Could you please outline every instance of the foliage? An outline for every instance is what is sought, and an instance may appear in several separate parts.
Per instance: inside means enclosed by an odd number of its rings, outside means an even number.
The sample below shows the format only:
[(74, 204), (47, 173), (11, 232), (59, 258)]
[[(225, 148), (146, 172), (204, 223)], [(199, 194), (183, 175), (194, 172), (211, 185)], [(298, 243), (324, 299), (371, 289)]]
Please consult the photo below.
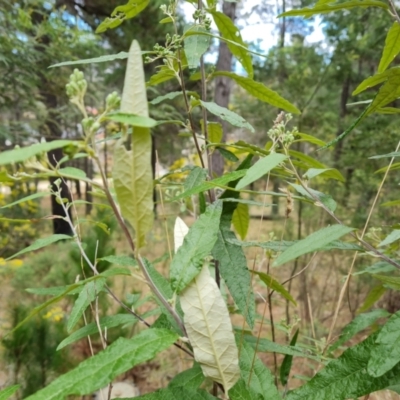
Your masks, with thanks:
[[(56, 200), (73, 235), (71, 242), (56, 245), (74, 260), (74, 268), (57, 268), (59, 260), (51, 260), (39, 252), (32, 260), (32, 271), (23, 267), (15, 272), (14, 283), (19, 285), (38, 271), (44, 282), (57, 286), (31, 288), (28, 292), (48, 299), (33, 308), (14, 308), (13, 329), (3, 341), (18, 368), (33, 355), (25, 352), (24, 343), (45, 338), (44, 331), (52, 340), (40, 344), (39, 365), (49, 358), (55, 364), (50, 367), (58, 373), (58, 358), (47, 355), (57, 346), (62, 351), (86, 335), (98, 334), (102, 350), (51, 382), (43, 375), (39, 384), (48, 386), (34, 393), (28, 375), (24, 388), (30, 399), (56, 399), (72, 395), (86, 395), (112, 382), (116, 377), (174, 345), (194, 361), (193, 366), (175, 377), (168, 387), (143, 396), (150, 399), (173, 398), (288, 399), (343, 399), (354, 398), (399, 385), (399, 314), (376, 310), (358, 315), (345, 327), (340, 338), (332, 345), (338, 315), (351, 278), (367, 276), (378, 285), (361, 308), (365, 312), (387, 288), (399, 291), (399, 228), (395, 223), (384, 237), (377, 229), (366, 233), (377, 200), (373, 200), (368, 216), (361, 214), (378, 190), (377, 199), (389, 172), (397, 170), (398, 145), (380, 153), (393, 158), (379, 171), (384, 177), (368, 180), (373, 168), (353, 168), (348, 158), (365, 159), (364, 150), (385, 117), (384, 129), (392, 129), (390, 119), (397, 114), (396, 101), (400, 97), (398, 67), (390, 67), (400, 51), (397, 41), (400, 18), (392, 1), (320, 1), (312, 6), (283, 12), (281, 17), (324, 15), (328, 39), (337, 45), (328, 63), (318, 47), (306, 46), (300, 34), (294, 35), (291, 47), (284, 47), (284, 31), (280, 46), (271, 50), (264, 67), (272, 78), (266, 78), (232, 20), (217, 9), (215, 0), (194, 4), (193, 23), (182, 30), (178, 14), (178, 0), (161, 5), (162, 24), (171, 29), (162, 45), (155, 43), (152, 51), (145, 51), (145, 63), (158, 65), (147, 84), (139, 42), (131, 43), (121, 99), (115, 91), (106, 96), (101, 112), (89, 116), (87, 109), (88, 90), (92, 90), (82, 71), (74, 70), (65, 89), (74, 108), (82, 114), (80, 140), (36, 144), (3, 152), (1, 164), (23, 163), (22, 171), (6, 175), (4, 180), (53, 178), (54, 183), (48, 191)], [(327, 337), (317, 336), (314, 321), (310, 315), (312, 341), (289, 321), (290, 310), (297, 305), (289, 283), (298, 276), (305, 280), (305, 272), (318, 253), (332, 249), (352, 252), (353, 260), (342, 285)], [(371, 38), (366, 34), (363, 58), (372, 61), (377, 73), (367, 79), (359, 65), (360, 83), (353, 94), (361, 94), (363, 110), (347, 111), (354, 66), (353, 54), (346, 54), (352, 40), (357, 40), (363, 28), (353, 16), (385, 13), (387, 36), (379, 60), (370, 56)], [(165, 239), (169, 245), (168, 278), (155, 267), (158, 260), (144, 257), (154, 235), (154, 185), (159, 192), (164, 214), (164, 201), (189, 209), (194, 220), (189, 228), (180, 217), (175, 220), (174, 253), (168, 233)], [(166, 123), (174, 125), (194, 143), (189, 166), (177, 161), (172, 171), (153, 180), (151, 129)], [(266, 206), (266, 196), (286, 200), (281, 240), (272, 232), (268, 241), (239, 242), (232, 226), (244, 241), (250, 224), (249, 206), (258, 204), (258, 195)], [(238, 85), (237, 95), (267, 111), (268, 123), (257, 113), (249, 121), (240, 115), (246, 106), (223, 107), (210, 100), (207, 90), (217, 77), (230, 78)], [(80, 204), (63, 196), (61, 188), (65, 179), (81, 180), (95, 189), (94, 194), (105, 201), (96, 215), (73, 222), (70, 211)], [(245, 77), (229, 71), (217, 71), (205, 63), (204, 54), (214, 36), (224, 43), (244, 68)], [(112, 288), (110, 279), (119, 275), (129, 283), (133, 276), (146, 283), (153, 295), (144, 300), (152, 309), (141, 315), (134, 294), (125, 303)], [(181, 101), (184, 118), (163, 120), (148, 108), (147, 92), (164, 82), (173, 82), (179, 90), (155, 98), (151, 104)], [(119, 28), (150, 6), (149, 1), (133, 0), (117, 8), (97, 28), (97, 33)], [(75, 167), (52, 163), (43, 153), (52, 147), (63, 150), (66, 159), (89, 158), (94, 164), (99, 180)], [(312, 379), (294, 390), (290, 372), (296, 357), (307, 357), (319, 364)], [(342, 90), (340, 120), (335, 129), (332, 114), (325, 118), (327, 126), (315, 126), (333, 103), (329, 83)], [(97, 135), (104, 128), (104, 140), (113, 147), (112, 180), (108, 179), (97, 144)], [(108, 344), (106, 329), (141, 321), (146, 328)], [(359, 214), (351, 218), (346, 210), (352, 188), (351, 179), (369, 183), (358, 192)], [(44, 236), (15, 254), (10, 259), (69, 238), (62, 235)], [(263, 249), (262, 272), (249, 267), (244, 248), (252, 246)], [(130, 258), (110, 247), (109, 229), (117, 229), (129, 247)], [(298, 221), (297, 240), (283, 240), (287, 222), (296, 205)], [(273, 307), (276, 297), (287, 302), (287, 321), (274, 321)], [(222, 176), (214, 176), (214, 154), (221, 149), (228, 166)], [(364, 259), (377, 258), (382, 263), (353, 274), (359, 252)], [(320, 225), (302, 238), (303, 208)], [(246, 139), (227, 144), (224, 140), (228, 121)], [(281, 283), (273, 269), (294, 262), (291, 278)], [(339, 356), (334, 353), (362, 330), (370, 328), (365, 340), (352, 344)], [(255, 276), (266, 285), (265, 309), (260, 314)], [(264, 351), (273, 353), (273, 373), (256, 355)], [(291, 345), (278, 344), (277, 329), (286, 332)], [(43, 194), (12, 202), (10, 209), (25, 205)], [(311, 304), (306, 289), (300, 298), (311, 315)], [(122, 58), (118, 56), (92, 59), (93, 64)], [(272, 341), (264, 337), (264, 323), (269, 322)], [(58, 326), (67, 337), (62, 339), (50, 331)], [(335, 146), (334, 152), (312, 153), (322, 143), (320, 150)], [(261, 144), (247, 137), (259, 130)], [(241, 326), (234, 325), (230, 314), (239, 314)], [(373, 120), (366, 132), (358, 131), (364, 122)], [(105, 129), (111, 121), (116, 124), (114, 135)], [(88, 222), (96, 225), (89, 233), (81, 227)], [(309, 60), (318, 72), (319, 83), (309, 67)], [(117, 303), (118, 314), (109, 306), (111, 299)], [(124, 268), (109, 268), (110, 261), (121, 264)], [(212, 33), (212, 20), (219, 30), (219, 36)], [(299, 260), (308, 261), (296, 274)], [(155, 315), (158, 319), (151, 325), (146, 317)], [(276, 352), (286, 355), (280, 366)], [(283, 82), (281, 95), (273, 86)], [(343, 156), (345, 145), (355, 149)], [(43, 317), (41, 312), (49, 306), (53, 307)], [(327, 109), (319, 104), (326, 97)], [(56, 68), (68, 68), (68, 61)], [(206, 391), (212, 381), (212, 395)], [(292, 127), (292, 114), (298, 115)], [(350, 34), (342, 38), (343, 28)], [(273, 179), (273, 191), (267, 185)], [(77, 281), (73, 274), (83, 274)], [(58, 32), (50, 29), (46, 36)]]

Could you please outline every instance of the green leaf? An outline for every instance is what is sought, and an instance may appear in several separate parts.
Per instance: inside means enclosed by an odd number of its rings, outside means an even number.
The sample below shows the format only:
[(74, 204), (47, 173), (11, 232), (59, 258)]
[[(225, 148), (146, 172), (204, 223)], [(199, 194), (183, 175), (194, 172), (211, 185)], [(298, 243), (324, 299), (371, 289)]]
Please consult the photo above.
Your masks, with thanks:
[(146, 8), (150, 1), (151, 0), (129, 0), (127, 4), (121, 6), (117, 6), (113, 11), (111, 15), (111, 18), (107, 17), (96, 29), (95, 33), (102, 33), (108, 29), (112, 29), (120, 25), (125, 19), (129, 19), (134, 17)]
[(240, 180), (236, 186), (238, 190), (242, 189), (246, 186), (257, 180), (278, 166), (287, 159), (287, 156), (277, 153), (273, 153), (269, 155), (260, 159), (251, 167), (247, 171), (246, 175)]
[(309, 187), (307, 192), (301, 185), (293, 184), (289, 182), (288, 182), (290, 186), (291, 186), (298, 192), (305, 197), (315, 202), (315, 200), (308, 192), (308, 191), (312, 193), (315, 197), (331, 211), (334, 212), (336, 209), (337, 204), (331, 196), (315, 190), (310, 188)]
[(111, 382), (114, 378), (139, 364), (151, 359), (157, 354), (171, 346), (179, 337), (170, 331), (159, 329), (149, 329), (143, 331), (131, 339), (120, 338), (109, 346), (103, 351), (84, 361), (76, 368), (55, 379), (45, 388), (30, 396), (25, 400), (58, 400), (69, 395), (83, 395), (90, 394)]
[(129, 256), (121, 255), (112, 255), (104, 257), (103, 257), (98, 260), (100, 260), (109, 262), (109, 263), (123, 266), (128, 267), (133, 267), (137, 266), (137, 264), (136, 260)]
[(379, 243), (378, 247), (386, 246), (391, 244), (399, 240), (400, 238), (400, 230), (396, 229), (395, 229), (382, 241)]
[(222, 147), (217, 147), (217, 149), (222, 156), (229, 161), (235, 162), (239, 161), (239, 158), (233, 153), (227, 150)]
[(252, 388), (248, 386), (244, 380), (245, 379), (240, 379), (229, 391), (229, 399), (232, 400), (262, 400), (263, 396), (255, 392)]
[(170, 92), (165, 95), (159, 96), (154, 99), (151, 102), (150, 100), (150, 104), (155, 105), (156, 105), (164, 101), (165, 100), (171, 100), (179, 96), (183, 95), (183, 92), (181, 91), (177, 91), (175, 92)]
[(332, 168), (328, 168), (320, 169), (310, 168), (303, 176), (303, 178), (311, 179), (315, 177), (320, 175), (326, 178), (331, 178), (345, 183), (345, 179), (341, 173), (336, 169)]
[(390, 76), (400, 76), (400, 67), (395, 67), (380, 73), (376, 74), (370, 77), (369, 77), (360, 83), (358, 87), (353, 91), (352, 95), (354, 96), (369, 88), (373, 87), (379, 84), (387, 81)]
[(351, 9), (357, 7), (376, 7), (381, 8), (387, 10), (389, 5), (381, 1), (373, 0), (354, 0), (352, 1), (344, 1), (346, 2), (332, 4), (331, 2), (326, 2), (322, 4), (318, 3), (312, 8), (306, 8), (295, 10), (293, 10), (280, 14), (279, 17), (298, 16), (310, 17), (314, 15), (328, 13), (340, 10), (346, 10)]
[(36, 240), (33, 244), (20, 251), (12, 256), (7, 258), (6, 260), (10, 260), (23, 254), (40, 249), (49, 245), (57, 242), (61, 240), (72, 240), (71, 236), (66, 235), (62, 234), (56, 234), (54, 235)]
[[(280, 252), (284, 251), (300, 241), (275, 241), (261, 242), (251, 241), (243, 242), (235, 239), (233, 240), (229, 240), (229, 242), (238, 246), (245, 247), (260, 247), (266, 250), (271, 250), (276, 252)], [(351, 243), (344, 242), (340, 241), (333, 241), (328, 244), (318, 249), (318, 251), (335, 250), (349, 250), (361, 252), (365, 251), (361, 246)]]
[[(283, 386), (285, 386), (288, 382), (288, 380), (290, 372), (292, 366), (293, 356), (291, 355), (285, 355), (284, 359), (282, 362), (280, 369), (280, 380)], [(295, 346), (296, 344), (299, 332), (299, 329), (297, 329), (290, 342), (290, 346)]]
[(246, 174), (247, 170), (242, 170), (238, 171), (227, 173), (222, 176), (210, 181), (207, 181), (200, 185), (188, 190), (173, 198), (169, 201), (175, 201), (179, 200), (183, 198), (192, 196), (192, 195), (200, 193), (216, 187), (222, 187), (226, 186), (229, 182), (234, 181), (242, 177)]
[(242, 315), (245, 317), (249, 326), (253, 328), (254, 322), (255, 309), (254, 296), (251, 287), (251, 277), (247, 265), (247, 261), (242, 249), (238, 246), (229, 243), (228, 239), (236, 239), (235, 234), (226, 227), (222, 226), (218, 235), (218, 239), (212, 253), (214, 258), (219, 261), (219, 267), (221, 275), (225, 282), (231, 294), (234, 301)]
[(20, 387), (20, 385), (14, 385), (9, 387), (8, 387), (0, 391), (0, 400), (8, 400)]
[(73, 306), (69, 319), (68, 318), (67, 331), (69, 332), (72, 330), (83, 314), (90, 303), (94, 301), (95, 299), (103, 289), (106, 283), (106, 279), (103, 278), (87, 283), (83, 288)]
[(174, 387), (176, 386), (158, 390), (155, 392), (144, 395), (143, 396), (135, 397), (135, 399), (124, 399), (127, 400), (219, 400), (207, 392), (203, 389), (193, 390), (183, 387)]
[(297, 133), (296, 137), (299, 136), (300, 138), (301, 139), (296, 139), (295, 142), (307, 142), (318, 145), (319, 146), (325, 146), (326, 144), (327, 143), (311, 135), (303, 133)]
[(391, 74), (386, 81), (380, 88), (377, 94), (374, 98), (372, 102), (367, 108), (366, 115), (369, 115), (385, 106), (400, 97), (400, 75), (396, 74)]
[(381, 377), (375, 378), (369, 375), (366, 371), (367, 367), (376, 338), (376, 333), (359, 344), (348, 349), (337, 359), (330, 361), (328, 365), (317, 373), (311, 380), (299, 388), (287, 394), (286, 400), (336, 400), (355, 399), (365, 395), (388, 387), (399, 383), (400, 365), (398, 365)]
[(175, 73), (168, 67), (164, 65), (158, 70), (158, 72), (150, 77), (150, 79), (147, 84), (149, 86), (155, 86), (159, 84), (172, 79), (176, 77)]
[(270, 275), (262, 272), (254, 271), (253, 269), (252, 273), (258, 275), (262, 281), (263, 282), (264, 282), (266, 286), (280, 294), (287, 300), (291, 302), (296, 306), (298, 305), (290, 293), (277, 281)]
[(231, 78), (251, 95), (256, 98), (275, 107), (279, 108), (291, 113), (297, 114), (301, 113), (299, 109), (274, 91), (268, 88), (261, 83), (257, 82), (250, 78), (244, 77), (236, 74), (232, 72), (222, 71), (214, 72), (212, 76), (225, 76)]
[(105, 55), (98, 57), (88, 59), (84, 59), (73, 61), (68, 61), (55, 64), (54, 64), (48, 67), (52, 68), (56, 67), (73, 65), (86, 64), (99, 63), (104, 62), (113, 61), (117, 59), (124, 59), (128, 58), (128, 52), (120, 52), (116, 54), (106, 55)]
[(178, 250), (173, 259), (170, 268), (170, 274), (171, 284), (174, 290), (179, 293), (198, 275), (203, 265), (204, 258), (210, 254), (216, 242), (222, 208), (222, 202), (218, 201), (207, 207), (205, 213), (201, 214), (197, 221), (193, 224), (188, 233), (185, 237), (182, 245)]
[(197, 187), (203, 183), (206, 179), (207, 175), (207, 171), (205, 169), (195, 166), (190, 172), (184, 183), (184, 190), (187, 191)]
[[(136, 323), (137, 319), (133, 315), (129, 314), (118, 314), (111, 316), (107, 316), (100, 318), (99, 323), (101, 329), (109, 329), (121, 325), (130, 325)], [(94, 335), (99, 333), (97, 323), (93, 322), (85, 326), (74, 332), (65, 339), (58, 345), (57, 350), (60, 350), (68, 345), (88, 336)]]
[(358, 275), (367, 273), (370, 274), (385, 273), (390, 272), (397, 271), (397, 268), (390, 264), (384, 261), (380, 261), (360, 271), (353, 273), (353, 275)]
[(82, 170), (74, 167), (64, 167), (66, 168), (61, 168), (57, 170), (57, 174), (61, 176), (64, 176), (76, 179), (82, 179), (86, 178), (86, 174), (85, 171)]
[(52, 150), (65, 147), (70, 145), (74, 145), (78, 142), (67, 140), (56, 140), (50, 142), (40, 143), (31, 145), (31, 146), (0, 152), (0, 166), (28, 160), (30, 158), (42, 153), (48, 152)]
[(294, 346), (289, 346), (281, 345), (270, 340), (263, 338), (258, 338), (254, 336), (248, 335), (244, 335), (243, 337), (245, 341), (251, 345), (254, 350), (255, 348), (257, 352), (277, 353), (295, 356), (299, 357), (308, 358), (320, 362), (321, 360), (317, 357), (311, 355)]
[(251, 345), (245, 341), (241, 342), (240, 358), (239, 363), (241, 372), (241, 376), (244, 382), (259, 396), (261, 395), (260, 399), (271, 400), (277, 400), (282, 399), (274, 383), (274, 379), (270, 371), (256, 355)]
[(381, 275), (377, 274), (374, 274), (375, 279), (376, 278), (385, 284), (392, 289), (400, 291), (400, 277), (390, 276)]
[[(145, 243), (145, 236), (153, 227), (153, 192), (151, 158), (151, 148), (152, 144), (150, 130), (142, 127), (134, 127), (131, 137), (131, 151), (126, 149), (121, 138), (115, 145), (112, 176), (117, 197), (123, 217), (132, 225), (136, 234), (136, 249), (143, 247)], [(130, 49), (120, 110), (124, 113), (132, 113), (148, 118), (148, 107), (142, 60), (138, 43), (133, 41)]]
[(379, 284), (371, 289), (368, 294), (364, 302), (357, 311), (358, 313), (362, 313), (366, 311), (374, 305), (383, 295), (386, 291), (387, 289), (381, 284)]
[(304, 163), (306, 168), (313, 167), (311, 168), (324, 169), (327, 167), (324, 164), (313, 158), (301, 152), (293, 150), (289, 150), (289, 154), (290, 156), (298, 159), (303, 163)]
[[(230, 40), (226, 42), (228, 47), (231, 52), (238, 60), (251, 78), (253, 77), (253, 68), (252, 59), (250, 55), (247, 50), (247, 47), (242, 38), (240, 31), (234, 24), (232, 20), (222, 12), (214, 11), (209, 11), (212, 16), (217, 27), (220, 32), (221, 36), (225, 39)], [(232, 42), (241, 45), (241, 47), (235, 45), (229, 42)]]
[(250, 219), (249, 208), (247, 204), (239, 203), (238, 203), (232, 217), (232, 223), (237, 233), (238, 233), (242, 240), (244, 240), (247, 234), (249, 226)]
[(220, 123), (216, 122), (208, 122), (207, 125), (208, 135), (208, 139), (210, 143), (219, 143), (222, 141), (223, 135), (223, 131), (222, 126)]
[(195, 361), (193, 367), (178, 374), (171, 380), (168, 386), (169, 388), (176, 387), (184, 387), (189, 390), (194, 390), (198, 389), (203, 382), (205, 377), (204, 376), (200, 365)]
[(396, 20), (391, 27), (388, 33), (385, 41), (385, 45), (382, 56), (379, 63), (378, 72), (380, 73), (384, 72), (397, 55), (399, 54), (400, 50), (400, 25)]
[(116, 112), (111, 114), (107, 114), (106, 118), (113, 121), (133, 126), (137, 127), (146, 128), (151, 128), (157, 126), (157, 121), (149, 117), (126, 113)]
[(355, 229), (341, 225), (333, 225), (324, 228), (320, 230), (313, 233), (306, 238), (302, 240), (291, 246), (278, 256), (273, 265), (275, 266), (279, 266), (297, 258), (302, 255), (315, 251), (337, 239), (349, 233)]
[(208, 50), (211, 40), (209, 36), (201, 35), (196, 35), (196, 32), (207, 32), (205, 28), (201, 26), (197, 25), (193, 25), (187, 30), (190, 30), (192, 34), (188, 36), (184, 36), (184, 44), (185, 52), (187, 59), (189, 69), (196, 69), (199, 65), (201, 56)]
[(15, 205), (22, 203), (39, 198), (46, 197), (44, 196), (48, 196), (51, 194), (48, 192), (38, 192), (20, 199), (11, 203), (7, 204), (0, 208), (9, 208)]
[(380, 318), (386, 317), (391, 314), (385, 310), (381, 309), (377, 309), (370, 312), (357, 315), (349, 324), (345, 326), (342, 332), (340, 337), (333, 345), (329, 347), (329, 353), (335, 350), (357, 334), (367, 328), (374, 323)]
[(222, 107), (213, 102), (207, 102), (200, 100), (201, 105), (205, 108), (211, 113), (217, 116), (223, 120), (228, 122), (232, 125), (237, 127), (249, 129), (253, 133), (255, 132), (253, 127), (244, 119), (239, 115), (231, 111), (224, 107)]

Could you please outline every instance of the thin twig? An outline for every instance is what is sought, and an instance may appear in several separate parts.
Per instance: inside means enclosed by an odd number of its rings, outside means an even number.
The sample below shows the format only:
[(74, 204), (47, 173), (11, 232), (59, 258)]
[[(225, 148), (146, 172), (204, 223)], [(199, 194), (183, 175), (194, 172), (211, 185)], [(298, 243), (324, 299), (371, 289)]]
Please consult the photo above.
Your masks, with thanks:
[(400, 25), (400, 17), (396, 9), (395, 5), (394, 0), (389, 0), (389, 4), (391, 9), (391, 14)]

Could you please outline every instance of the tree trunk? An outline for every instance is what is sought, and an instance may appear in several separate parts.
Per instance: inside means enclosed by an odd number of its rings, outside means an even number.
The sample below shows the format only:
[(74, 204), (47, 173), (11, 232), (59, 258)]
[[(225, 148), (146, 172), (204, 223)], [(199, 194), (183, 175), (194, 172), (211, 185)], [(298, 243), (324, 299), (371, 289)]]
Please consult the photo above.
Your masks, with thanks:
[[(231, 90), (231, 82), (229, 78), (222, 76), (218, 76), (215, 80), (215, 85), (214, 102), (222, 107), (228, 108)], [(217, 63), (216, 67), (217, 71), (232, 71), (232, 60), (233, 56), (225, 42), (221, 40), (219, 47)], [(218, 151), (214, 151), (212, 155), (213, 171), (217, 176), (223, 175), (224, 162), (222, 156)], [(236, 12), (236, 3), (224, 1), (222, 10), (224, 14), (234, 21)], [(224, 121), (220, 121), (222, 125), (224, 134), (222, 140), (222, 141), (226, 141), (226, 134), (228, 127), (227, 123)]]

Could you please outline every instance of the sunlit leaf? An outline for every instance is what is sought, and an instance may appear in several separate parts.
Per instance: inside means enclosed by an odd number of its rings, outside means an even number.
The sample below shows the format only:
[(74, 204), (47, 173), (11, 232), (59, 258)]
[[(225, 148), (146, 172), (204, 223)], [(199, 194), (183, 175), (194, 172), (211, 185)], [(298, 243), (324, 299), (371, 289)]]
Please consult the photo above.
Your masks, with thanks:
[(378, 247), (386, 246), (391, 244), (399, 240), (400, 240), (400, 230), (396, 229), (395, 229), (382, 241), (379, 243)]
[(266, 286), (278, 293), (287, 300), (291, 302), (296, 306), (298, 305), (290, 293), (276, 280), (270, 275), (262, 272), (256, 271), (250, 271), (254, 274), (258, 275), (262, 281), (263, 282), (264, 282)]
[(49, 68), (64, 66), (74, 65), (85, 64), (100, 63), (102, 62), (113, 61), (117, 59), (124, 59), (128, 58), (128, 52), (120, 52), (116, 54), (106, 55), (102, 56), (88, 59), (84, 59), (73, 61), (68, 61), (55, 64), (51, 65)]
[(174, 238), (175, 254), (182, 245), (185, 237), (189, 231), (188, 227), (183, 220), (179, 217), (177, 217), (175, 222), (174, 231)]
[(228, 310), (217, 284), (211, 276), (207, 265), (205, 265), (189, 286), (182, 292), (180, 297), (182, 308), (184, 312), (184, 323), (192, 346), (194, 351), (195, 358), (202, 368), (204, 375), (223, 385), (226, 392), (236, 383), (240, 376), (238, 356), (238, 351), (233, 333)]
[(8, 400), (20, 387), (20, 385), (12, 385), (14, 386), (10, 386), (0, 391), (0, 400)]
[(237, 233), (238, 233), (242, 240), (244, 240), (247, 234), (249, 226), (250, 220), (249, 208), (247, 204), (239, 203), (238, 203), (232, 217), (232, 223)]
[(216, 122), (208, 122), (207, 125), (208, 135), (208, 139), (210, 143), (219, 143), (222, 141), (223, 135), (222, 125), (220, 123)]
[(238, 75), (232, 72), (222, 71), (213, 72), (213, 76), (225, 76), (231, 78), (251, 95), (256, 98), (275, 107), (282, 109), (288, 112), (296, 114), (300, 114), (300, 110), (288, 101), (282, 97), (277, 93), (259, 82), (257, 82), (252, 79)]
[(325, 178), (329, 178), (337, 180), (345, 183), (345, 179), (341, 173), (336, 169), (332, 168), (328, 168), (320, 169), (310, 168), (303, 176), (304, 178), (311, 179), (317, 176), (321, 176)]
[[(115, 144), (112, 176), (117, 197), (123, 217), (131, 224), (135, 231), (137, 249), (144, 246), (146, 233), (152, 229), (153, 223), (153, 193), (151, 159), (151, 136), (149, 128), (133, 127), (131, 138), (131, 150), (126, 150), (122, 138)], [(124, 113), (131, 113), (148, 118), (148, 107), (142, 60), (138, 43), (133, 41), (130, 49), (120, 110)]]
[(388, 9), (388, 5), (382, 1), (374, 0), (355, 0), (351, 1), (344, 1), (346, 2), (332, 4), (332, 2), (328, 2), (318, 3), (312, 8), (306, 8), (295, 10), (288, 11), (283, 13), (279, 15), (279, 17), (300, 16), (309, 17), (320, 14), (328, 13), (340, 10), (346, 10), (351, 9), (357, 7), (376, 7), (384, 9)]
[(135, 127), (150, 128), (157, 126), (157, 121), (149, 117), (137, 115), (126, 113), (115, 112), (106, 116), (106, 118), (113, 121), (130, 125)]
[(21, 148), (17, 148), (10, 150), (0, 152), (0, 165), (5, 165), (13, 163), (26, 161), (30, 158), (42, 153), (48, 152), (52, 150), (65, 147), (70, 145), (74, 146), (77, 142), (72, 141), (68, 140), (56, 140), (49, 142), (34, 144), (30, 146)]
[(9, 208), (15, 205), (40, 198), (45, 197), (50, 195), (50, 193), (48, 192), (38, 192), (20, 199), (11, 203), (5, 205), (0, 208)]
[(160, 103), (165, 100), (171, 100), (179, 96), (183, 95), (183, 92), (179, 91), (175, 91), (177, 92), (170, 92), (164, 95), (156, 97), (156, 98), (149, 102), (151, 103), (149, 104), (156, 105)]
[(399, 54), (400, 50), (400, 25), (396, 20), (391, 27), (388, 33), (385, 41), (385, 45), (381, 59), (378, 68), (378, 73), (383, 73), (398, 54)]
[(262, 177), (287, 159), (286, 155), (275, 153), (269, 155), (258, 160), (253, 166), (249, 168), (245, 176), (240, 180), (236, 186), (236, 189), (241, 189)]
[[(253, 75), (253, 66), (252, 59), (249, 53), (246, 48), (247, 47), (243, 40), (239, 29), (236, 27), (231, 19), (223, 13), (218, 11), (210, 11), (216, 25), (222, 37), (229, 40), (226, 44), (231, 52), (238, 60), (242, 65), (248, 74), (252, 79)], [(230, 43), (229, 41), (240, 44), (242, 47), (236, 46)]]
[(317, 250), (333, 241), (338, 239), (343, 236), (355, 230), (354, 228), (348, 227), (341, 225), (333, 225), (324, 228), (320, 230), (313, 233), (304, 239), (291, 246), (282, 253), (277, 257), (273, 264), (275, 266), (279, 266), (297, 258), (300, 256)]

